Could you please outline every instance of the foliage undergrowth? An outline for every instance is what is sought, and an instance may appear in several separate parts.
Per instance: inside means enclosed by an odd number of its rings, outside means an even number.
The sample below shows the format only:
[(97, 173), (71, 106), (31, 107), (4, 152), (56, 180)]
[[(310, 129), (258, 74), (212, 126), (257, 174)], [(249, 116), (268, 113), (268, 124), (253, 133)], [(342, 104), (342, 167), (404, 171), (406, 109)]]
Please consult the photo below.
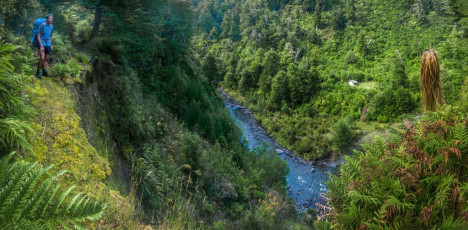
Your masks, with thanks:
[(327, 206), (322, 207), (320, 217), (321, 221), (316, 223), (317, 229), (380, 229), (384, 228), (405, 229), (468, 229), (468, 185), (467, 180), (468, 176), (466, 166), (468, 162), (468, 121), (465, 113), (461, 112), (459, 107), (445, 106), (434, 112), (429, 113), (417, 124), (406, 121), (407, 130), (399, 134), (393, 134), (387, 142), (381, 137), (375, 136), (373, 143), (363, 145), (364, 151), (357, 151), (351, 156), (346, 156), (346, 161), (341, 167), (338, 175), (330, 175), (330, 180), (327, 184), (329, 189), (327, 196)]

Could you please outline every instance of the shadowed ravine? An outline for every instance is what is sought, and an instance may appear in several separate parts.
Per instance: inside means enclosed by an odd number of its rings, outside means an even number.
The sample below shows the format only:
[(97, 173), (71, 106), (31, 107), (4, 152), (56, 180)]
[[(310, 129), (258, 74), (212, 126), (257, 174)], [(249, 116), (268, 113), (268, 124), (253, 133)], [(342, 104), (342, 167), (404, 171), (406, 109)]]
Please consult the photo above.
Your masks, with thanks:
[(249, 149), (253, 149), (263, 143), (267, 144), (272, 149), (279, 154), (282, 159), (287, 162), (290, 172), (287, 177), (287, 189), (288, 195), (294, 199), (296, 203), (296, 207), (300, 210), (304, 210), (308, 208), (316, 208), (316, 203), (325, 204), (324, 198), (321, 194), (326, 192), (326, 186), (323, 184), (328, 180), (328, 176), (327, 172), (331, 172), (345, 160), (342, 156), (338, 160), (332, 161), (322, 161), (318, 163), (308, 162), (298, 157), (294, 153), (283, 148), (271, 137), (267, 133), (265, 130), (254, 117), (247, 108), (243, 107), (223, 90), (220, 91), (224, 98), (226, 106), (230, 114), (242, 131), (245, 138), (247, 140)]

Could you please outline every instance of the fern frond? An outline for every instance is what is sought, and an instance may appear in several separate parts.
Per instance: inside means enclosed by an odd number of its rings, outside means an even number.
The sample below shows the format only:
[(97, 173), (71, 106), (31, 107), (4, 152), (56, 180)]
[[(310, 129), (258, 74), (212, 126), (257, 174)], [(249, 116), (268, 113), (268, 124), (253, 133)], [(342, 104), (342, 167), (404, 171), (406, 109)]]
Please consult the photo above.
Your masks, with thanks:
[(450, 190), (452, 189), (451, 186), (454, 182), (454, 175), (446, 175), (448, 176), (441, 177), (441, 181), (438, 184), (436, 191), (435, 199), (436, 201), (440, 201), (440, 204), (439, 204), (441, 207), (448, 198)]
[(403, 137), (400, 135), (396, 134), (392, 134), (390, 137), (389, 142), (391, 144), (397, 144), (402, 142), (403, 141)]
[(27, 138), (27, 133), (34, 133), (33, 129), (26, 123), (16, 119), (12, 118), (8, 118), (4, 119), (0, 119), (0, 137), (3, 141), (1, 143), (4, 148), (8, 148), (17, 147), (21, 149), (26, 150), (32, 151), (32, 147), (29, 142)]
[(0, 159), (0, 184), (5, 185), (0, 191), (0, 223), (8, 223), (1, 228), (10, 229), (56, 229), (59, 227), (65, 229), (85, 229), (82, 225), (85, 221), (96, 221), (102, 218), (107, 207), (106, 204), (98, 202), (82, 193), (79, 193), (71, 197), (74, 186), (62, 191), (56, 179), (68, 172), (63, 171), (53, 175), (48, 174), (52, 167), (43, 167), (36, 162), (33, 163), (22, 161), (11, 163), (12, 154)]
[(332, 229), (332, 224), (331, 222), (327, 220), (322, 220), (324, 221), (318, 221), (314, 223), (315, 229), (320, 230), (328, 230)]
[(440, 225), (440, 229), (468, 229), (468, 224), (465, 220), (461, 218), (457, 218), (455, 219), (453, 215), (447, 215), (449, 216), (444, 216), (441, 224)]
[(352, 190), (348, 192), (348, 196), (354, 201), (351, 203), (355, 203), (361, 202), (365, 205), (374, 205), (376, 206), (381, 205), (381, 201), (378, 199), (374, 197), (362, 194), (358, 191), (354, 190)]
[(456, 141), (460, 141), (458, 145), (461, 150), (466, 150), (464, 151), (468, 152), (468, 127), (466, 127), (462, 124), (459, 124), (454, 128), (453, 133), (453, 137)]
[(414, 204), (412, 204), (401, 201), (395, 197), (393, 196), (389, 196), (385, 202), (387, 206), (392, 206), (396, 208), (399, 212), (403, 212), (408, 211), (414, 207)]

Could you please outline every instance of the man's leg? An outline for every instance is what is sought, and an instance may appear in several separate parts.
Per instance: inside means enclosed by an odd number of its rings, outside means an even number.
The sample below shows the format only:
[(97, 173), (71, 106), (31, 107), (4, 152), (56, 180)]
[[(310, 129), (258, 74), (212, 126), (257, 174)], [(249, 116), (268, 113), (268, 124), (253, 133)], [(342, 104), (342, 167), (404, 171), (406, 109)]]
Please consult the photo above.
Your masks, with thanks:
[(40, 49), (39, 48), (38, 55), (39, 53), (39, 58), (36, 74), (36, 76), (40, 78), (40, 70), (44, 68), (44, 63), (45, 55), (44, 50), (42, 53)]
[(48, 54), (44, 52), (43, 68), (44, 69), (50, 68), (49, 67), (49, 65), (47, 60), (48, 56)]
[(49, 69), (49, 64), (47, 60), (48, 56), (48, 53), (46, 52), (44, 52), (43, 68), (43, 76), (49, 77), (49, 75), (46, 70), (48, 67)]

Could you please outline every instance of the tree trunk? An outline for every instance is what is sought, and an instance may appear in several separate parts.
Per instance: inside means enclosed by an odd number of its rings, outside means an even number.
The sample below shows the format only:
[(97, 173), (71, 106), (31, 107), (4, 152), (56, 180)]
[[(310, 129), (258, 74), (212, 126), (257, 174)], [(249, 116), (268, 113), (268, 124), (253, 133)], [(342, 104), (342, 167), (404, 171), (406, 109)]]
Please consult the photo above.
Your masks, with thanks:
[(102, 8), (101, 6), (97, 6), (95, 10), (94, 19), (94, 23), (92, 33), (90, 39), (91, 40), (97, 36), (99, 31), (102, 19)]

